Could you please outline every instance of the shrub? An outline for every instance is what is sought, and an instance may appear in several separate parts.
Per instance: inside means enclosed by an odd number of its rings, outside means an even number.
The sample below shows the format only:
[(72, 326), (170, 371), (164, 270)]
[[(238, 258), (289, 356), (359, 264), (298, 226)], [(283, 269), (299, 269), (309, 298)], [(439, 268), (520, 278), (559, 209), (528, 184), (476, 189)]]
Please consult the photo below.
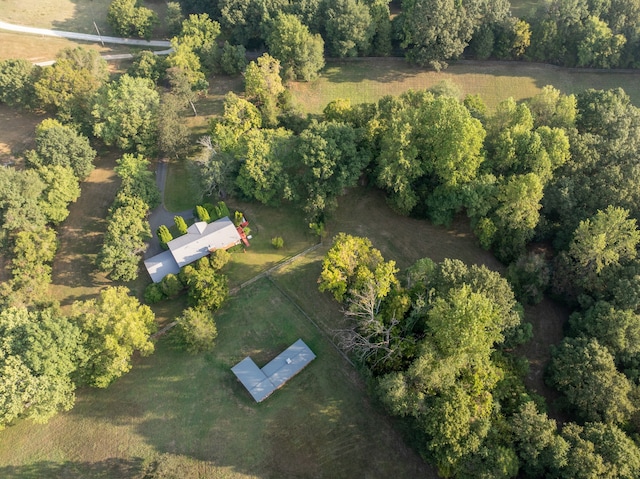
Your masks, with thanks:
[(244, 222), (244, 217), (243, 213), (239, 211), (235, 211), (234, 218), (234, 224), (237, 226)]
[(150, 283), (146, 288), (144, 294), (144, 299), (147, 304), (153, 304), (157, 303), (166, 298), (159, 283)]
[(218, 249), (211, 254), (210, 259), (210, 264), (213, 269), (219, 270), (225, 266), (229, 262), (231, 258), (231, 254), (227, 251), (222, 249)]
[(181, 339), (189, 352), (194, 353), (213, 350), (214, 342), (217, 336), (217, 330), (213, 315), (211, 312), (201, 308), (187, 308), (177, 320), (178, 331)]
[(177, 275), (173, 274), (169, 274), (164, 277), (160, 283), (162, 291), (167, 298), (172, 298), (178, 295), (184, 288), (184, 286)]
[(157, 235), (160, 242), (161, 247), (166, 250), (167, 249), (168, 249), (167, 243), (173, 239), (173, 237), (169, 230), (165, 225), (161, 225), (158, 229), (157, 231)]
[(271, 243), (276, 249), (280, 249), (283, 248), (284, 244), (284, 241), (282, 237), (278, 236), (275, 237), (271, 239)]
[(325, 226), (323, 222), (318, 222), (316, 223), (311, 223), (310, 222), (309, 227), (315, 235), (319, 236), (321, 239), (325, 237), (326, 233)]
[(198, 205), (196, 207), (196, 214), (198, 218), (202, 221), (209, 223), (211, 220), (211, 218), (207, 210), (204, 206)]
[(220, 58), (220, 68), (226, 75), (235, 75), (241, 73), (245, 69), (247, 64), (245, 47), (241, 45), (232, 45), (225, 41)]
[(221, 202), (218, 202), (217, 206), (219, 213), (219, 218), (225, 217), (226, 216), (230, 216), (230, 212), (227, 206), (224, 201), (219, 201)]
[(537, 304), (542, 300), (545, 292), (549, 288), (551, 277), (551, 271), (549, 265), (542, 254), (530, 253), (520, 256), (516, 262), (511, 264), (507, 270), (506, 276), (512, 285), (518, 301), (531, 304)]
[(178, 215), (174, 217), (174, 221), (177, 229), (178, 229), (179, 233), (183, 235), (187, 233), (187, 229), (188, 229), (187, 225), (183, 217)]
[(250, 236), (251, 230), (248, 226), (246, 227), (244, 227), (243, 230), (244, 234), (248, 236), (249, 234)]

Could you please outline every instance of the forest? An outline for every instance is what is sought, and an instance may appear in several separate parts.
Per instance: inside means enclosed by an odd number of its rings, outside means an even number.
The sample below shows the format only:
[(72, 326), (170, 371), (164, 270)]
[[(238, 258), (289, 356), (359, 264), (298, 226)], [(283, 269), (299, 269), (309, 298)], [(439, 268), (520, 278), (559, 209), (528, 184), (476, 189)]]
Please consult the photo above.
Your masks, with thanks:
[[(46, 116), (34, 131), (34, 148), (24, 152), (21, 165), (0, 167), (0, 242), (11, 277), (0, 286), (0, 426), (25, 418), (41, 423), (73, 407), (78, 386), (107, 387), (131, 368), (132, 352), (153, 353), (154, 313), (123, 285), (138, 277), (143, 246), (152, 235), (147, 214), (161, 202), (150, 165), (157, 157), (190, 158), (206, 203), (219, 208), (221, 197), (272, 205), (293, 205), (302, 212), (307, 226), (320, 236), (344, 192), (357, 186), (381, 190), (395, 213), (445, 226), (465, 217), (478, 243), (505, 264), (505, 274), (450, 259), (437, 263), (426, 257), (402, 271), (366, 238), (338, 233), (324, 259), (318, 287), (341, 304), (349, 327), (339, 331), (339, 345), (358, 365), (376, 401), (399, 421), (411, 446), (444, 477), (612, 477), (640, 477), (640, 265), (638, 257), (640, 110), (622, 89), (584, 91), (568, 96), (550, 85), (523, 103), (509, 98), (490, 111), (477, 94), (459, 98), (451, 83), (356, 105), (345, 99), (333, 101), (318, 115), (300, 115), (293, 106), (287, 80), (313, 80), (324, 66), (324, 56), (390, 55), (401, 50), (409, 61), (439, 69), (462, 55), (542, 61), (577, 67), (632, 68), (637, 65), (640, 3), (628, 1), (552, 1), (528, 20), (511, 17), (508, 2), (424, 0), (405, 1), (392, 20), (387, 2), (344, 0), (317, 2), (193, 2), (173, 3), (165, 20), (174, 31), (172, 52), (165, 60), (147, 51), (138, 52), (126, 72), (110, 76), (106, 62), (93, 50), (80, 47), (61, 51), (54, 66), (38, 67), (23, 59), (0, 60), (0, 102), (14, 108), (43, 112)], [(107, 218), (103, 246), (95, 264), (114, 282), (96, 298), (78, 301), (67, 314), (48, 295), (57, 231), (90, 172), (99, 149), (119, 152), (115, 170), (121, 183)], [(189, 306), (176, 321), (186, 349), (195, 352), (212, 347), (216, 332), (213, 314), (229, 296), (227, 280), (219, 271), (230, 258), (220, 253), (146, 289), (148, 304), (187, 292)], [(544, 398), (528, 391), (523, 382), (529, 364), (514, 351), (531, 338), (531, 325), (524, 321), (523, 305), (539, 303), (546, 294), (571, 308), (565, 339), (552, 352), (545, 379), (558, 393), (566, 422), (549, 418)], [(199, 97), (213, 74), (243, 73), (244, 94), (227, 93), (222, 116), (211, 119), (206, 136), (194, 141), (182, 118), (197, 113)], [(149, 37), (156, 19), (135, 2), (114, 0), (108, 21), (123, 35)], [(245, 49), (265, 48), (269, 51), (249, 61)], [(454, 32), (445, 44), (438, 28)], [(418, 22), (436, 6), (431, 22)], [(211, 216), (201, 205), (197, 216)]]

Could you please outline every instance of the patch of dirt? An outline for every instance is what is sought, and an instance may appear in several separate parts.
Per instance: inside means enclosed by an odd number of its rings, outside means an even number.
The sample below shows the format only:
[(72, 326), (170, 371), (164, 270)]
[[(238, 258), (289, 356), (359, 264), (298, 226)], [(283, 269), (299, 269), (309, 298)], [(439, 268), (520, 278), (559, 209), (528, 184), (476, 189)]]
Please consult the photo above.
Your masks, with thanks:
[(0, 165), (11, 165), (18, 166), (22, 164), (21, 154), (26, 150), (35, 147), (33, 142), (34, 136), (35, 126), (43, 120), (44, 116), (22, 111), (0, 104)]
[(63, 305), (68, 305), (77, 300), (85, 299), (96, 294), (100, 288), (110, 283), (95, 267), (95, 259), (102, 245), (102, 240), (106, 223), (105, 218), (119, 186), (119, 181), (113, 169), (118, 155), (111, 153), (105, 156), (98, 157), (95, 162), (96, 168), (81, 186), (82, 192), (80, 198), (70, 206), (70, 215), (58, 229), (59, 248), (53, 263), (52, 280), (52, 289), (55, 297), (63, 300)]

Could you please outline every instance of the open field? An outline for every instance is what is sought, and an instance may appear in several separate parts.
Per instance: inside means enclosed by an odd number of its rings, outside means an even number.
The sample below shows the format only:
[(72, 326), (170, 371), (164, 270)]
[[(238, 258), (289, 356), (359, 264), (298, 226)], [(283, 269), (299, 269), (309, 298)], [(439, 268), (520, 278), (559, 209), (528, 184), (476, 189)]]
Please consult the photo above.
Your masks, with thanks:
[[(0, 439), (0, 478), (32, 477), (116, 477), (141, 478), (153, 470), (161, 477), (261, 478), (322, 477), (341, 478), (436, 477), (413, 452), (407, 449), (387, 418), (371, 405), (359, 377), (324, 337), (266, 278), (229, 301), (217, 317), (219, 336), (214, 354), (190, 356), (174, 348), (169, 337), (161, 340), (153, 357), (137, 359), (134, 370), (107, 389), (81, 391), (76, 407), (70, 413), (61, 414), (44, 426), (23, 422), (2, 432)], [(263, 403), (257, 405), (230, 371), (230, 367), (248, 354), (261, 366), (300, 336), (317, 355), (317, 359), (283, 388)]]
[(565, 93), (575, 93), (588, 88), (604, 89), (622, 87), (628, 93), (635, 104), (640, 106), (640, 73), (596, 72), (562, 68), (548, 65), (519, 62), (467, 62), (450, 65), (448, 69), (438, 72), (409, 65), (401, 58), (362, 58), (351, 60), (328, 62), (320, 79), (310, 83), (296, 82), (290, 85), (295, 102), (302, 111), (310, 113), (320, 113), (329, 101), (341, 98), (349, 98), (353, 103), (374, 102), (386, 95), (397, 95), (410, 89), (425, 89), (433, 86), (444, 80), (450, 80), (460, 88), (462, 95), (479, 94), (490, 109), (501, 101), (509, 97), (519, 100), (529, 98), (540, 92), (545, 85), (551, 84)]

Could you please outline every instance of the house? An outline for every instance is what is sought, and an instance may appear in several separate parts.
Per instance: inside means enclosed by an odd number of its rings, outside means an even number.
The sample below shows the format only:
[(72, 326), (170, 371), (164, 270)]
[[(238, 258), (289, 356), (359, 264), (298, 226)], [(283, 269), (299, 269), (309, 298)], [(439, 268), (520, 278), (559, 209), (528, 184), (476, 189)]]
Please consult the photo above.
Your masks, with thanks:
[(154, 283), (160, 282), (166, 275), (179, 273), (180, 268), (201, 258), (218, 249), (227, 249), (241, 243), (242, 239), (236, 227), (227, 216), (211, 223), (201, 222), (196, 222), (188, 228), (187, 233), (168, 242), (168, 250), (144, 261), (145, 266)]
[(258, 367), (251, 358), (247, 357), (231, 368), (236, 376), (252, 396), (256, 402), (261, 402), (278, 389), (309, 364), (316, 356), (302, 340), (299, 339), (262, 368)]

